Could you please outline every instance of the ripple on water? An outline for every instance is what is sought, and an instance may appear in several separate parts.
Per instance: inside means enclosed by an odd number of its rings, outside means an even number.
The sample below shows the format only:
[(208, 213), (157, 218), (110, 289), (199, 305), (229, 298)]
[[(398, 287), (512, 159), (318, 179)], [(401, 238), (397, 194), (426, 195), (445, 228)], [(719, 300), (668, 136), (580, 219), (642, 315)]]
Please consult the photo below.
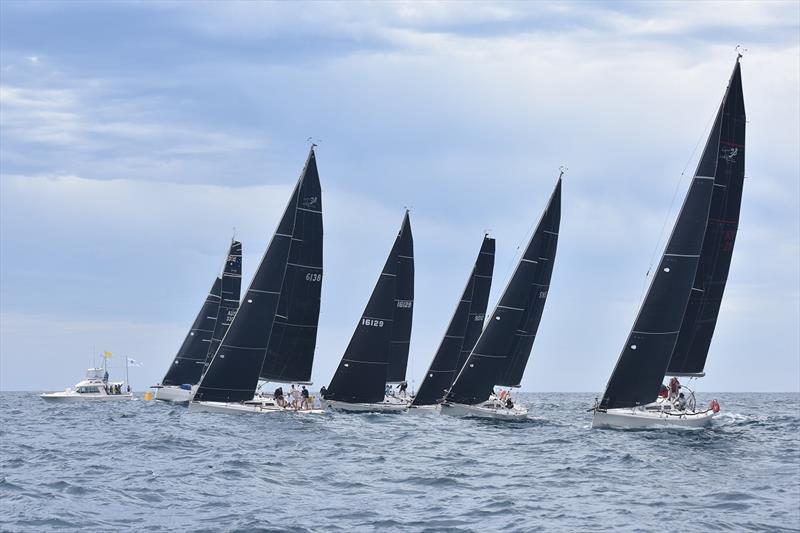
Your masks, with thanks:
[(185, 408), (139, 401), (90, 406), (47, 404), (31, 393), (0, 393), (0, 522), (2, 529), (26, 531), (88, 530), (295, 531), (331, 532), (346, 531), (505, 531), (662, 530), (666, 524), (693, 524), (700, 530), (800, 531), (800, 395), (718, 395), (720, 402), (734, 407), (715, 418), (711, 428), (696, 430), (603, 431), (590, 429), (585, 410), (595, 395), (580, 394), (517, 395), (520, 402), (532, 401), (532, 419), (516, 423), (438, 416), (328, 413), (318, 417), (249, 417), (192, 413)]

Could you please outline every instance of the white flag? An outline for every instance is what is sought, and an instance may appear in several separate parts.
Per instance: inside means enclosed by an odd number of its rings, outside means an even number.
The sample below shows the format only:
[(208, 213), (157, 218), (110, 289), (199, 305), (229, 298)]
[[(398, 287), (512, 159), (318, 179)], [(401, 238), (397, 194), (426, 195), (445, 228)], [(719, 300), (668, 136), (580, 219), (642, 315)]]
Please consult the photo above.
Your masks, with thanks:
[(128, 363), (129, 366), (140, 367), (142, 366), (142, 363), (132, 358), (128, 357), (127, 359)]

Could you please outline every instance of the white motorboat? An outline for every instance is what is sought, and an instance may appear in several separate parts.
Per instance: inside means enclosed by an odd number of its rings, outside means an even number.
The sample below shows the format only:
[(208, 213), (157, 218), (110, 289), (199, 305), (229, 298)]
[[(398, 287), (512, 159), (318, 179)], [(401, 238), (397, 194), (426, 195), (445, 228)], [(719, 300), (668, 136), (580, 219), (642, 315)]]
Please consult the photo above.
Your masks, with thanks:
[(179, 403), (189, 403), (197, 389), (197, 385), (190, 385), (185, 385), (178, 386), (170, 385), (158, 385), (151, 388), (156, 389), (155, 398), (157, 400)]
[(383, 402), (375, 403), (354, 403), (332, 400), (323, 400), (323, 405), (335, 410), (347, 412), (360, 412), (383, 413), (399, 413), (407, 410), (409, 405), (407, 401), (391, 397), (386, 397)]
[(99, 401), (130, 400), (134, 397), (129, 388), (125, 386), (125, 382), (111, 382), (107, 381), (107, 374), (104, 368), (91, 368), (87, 370), (86, 378), (79, 382), (73, 387), (60, 392), (44, 393), (39, 396), (46, 401), (53, 401), (66, 402), (88, 400)]

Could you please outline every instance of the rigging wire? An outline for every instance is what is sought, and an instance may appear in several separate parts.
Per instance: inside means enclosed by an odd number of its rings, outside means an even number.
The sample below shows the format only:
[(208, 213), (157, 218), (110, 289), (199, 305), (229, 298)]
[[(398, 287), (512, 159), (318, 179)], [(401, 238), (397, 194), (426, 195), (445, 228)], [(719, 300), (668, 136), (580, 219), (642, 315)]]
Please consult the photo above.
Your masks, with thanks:
[[(665, 214), (662, 224), (658, 239), (653, 249), (646, 273), (643, 279), (640, 297), (640, 306), (643, 301), (647, 285), (647, 281), (650, 276), (656, 258), (658, 253), (662, 248), (662, 239), (664, 238), (665, 230), (674, 206), (677, 195), (686, 173), (696, 154), (700, 144), (709, 134), (710, 125), (716, 116), (718, 110), (715, 110), (710, 117), (695, 144), (693, 149), (682, 170), (676, 182), (672, 197), (668, 209)], [(665, 242), (663, 246), (667, 246)]]

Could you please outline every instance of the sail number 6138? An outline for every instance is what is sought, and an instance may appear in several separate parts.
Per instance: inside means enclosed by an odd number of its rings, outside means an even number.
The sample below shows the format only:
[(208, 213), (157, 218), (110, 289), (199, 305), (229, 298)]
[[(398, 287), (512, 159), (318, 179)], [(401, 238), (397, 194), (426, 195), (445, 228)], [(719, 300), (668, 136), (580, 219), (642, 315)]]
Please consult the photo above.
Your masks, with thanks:
[(322, 274), (318, 273), (307, 273), (305, 277), (306, 281), (317, 282), (315, 281), (320, 281), (322, 278)]

